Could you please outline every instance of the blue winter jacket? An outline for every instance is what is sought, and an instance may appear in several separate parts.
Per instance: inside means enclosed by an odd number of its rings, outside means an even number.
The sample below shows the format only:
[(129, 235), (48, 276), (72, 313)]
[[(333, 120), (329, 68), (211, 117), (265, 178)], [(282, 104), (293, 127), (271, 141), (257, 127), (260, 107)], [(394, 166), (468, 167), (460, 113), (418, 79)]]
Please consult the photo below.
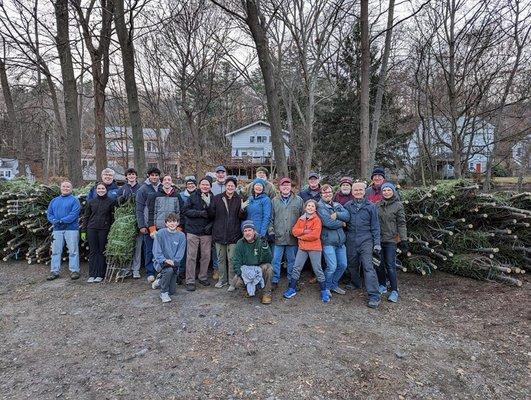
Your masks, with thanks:
[[(117, 199), (118, 195), (119, 188), (116, 182), (116, 181), (113, 180), (111, 184), (107, 185), (105, 185), (107, 189), (107, 196), (111, 199)], [(87, 202), (97, 197), (96, 188), (97, 185), (94, 185), (90, 190), (86, 198)]]
[[(257, 233), (261, 236), (266, 236), (271, 217), (272, 201), (266, 193), (262, 193), (256, 197), (253, 193), (248, 199), (249, 203), (246, 210), (248, 219), (252, 220), (255, 225)], [(256, 179), (253, 183), (251, 192), (254, 193), (254, 184), (260, 182), (265, 188), (265, 182), (262, 180)]]
[(47, 214), (47, 219), (53, 226), (53, 231), (70, 230), (79, 230), (79, 218), (81, 207), (78, 198), (71, 194), (66, 196), (62, 195), (52, 199), (48, 207)]
[(163, 269), (165, 260), (168, 259), (173, 261), (174, 265), (173, 269), (176, 271), (184, 256), (186, 248), (186, 237), (184, 233), (178, 230), (174, 232), (170, 232), (166, 227), (156, 232), (153, 247), (153, 261), (156, 271), (159, 272)]
[[(321, 199), (318, 204), (317, 211), (322, 223), (321, 237), (322, 245), (325, 246), (333, 246), (337, 247), (346, 243), (346, 236), (343, 227), (343, 222), (348, 222), (350, 218), (350, 214), (340, 203), (334, 202), (330, 204)], [(330, 217), (334, 212), (338, 215), (335, 220)]]
[(346, 203), (343, 207), (349, 212), (350, 217), (347, 223), (347, 243), (359, 246), (372, 241), (372, 246), (380, 246), (380, 228), (378, 212), (375, 204), (366, 199), (362, 199), (361, 204), (356, 204), (356, 200), (352, 200)]

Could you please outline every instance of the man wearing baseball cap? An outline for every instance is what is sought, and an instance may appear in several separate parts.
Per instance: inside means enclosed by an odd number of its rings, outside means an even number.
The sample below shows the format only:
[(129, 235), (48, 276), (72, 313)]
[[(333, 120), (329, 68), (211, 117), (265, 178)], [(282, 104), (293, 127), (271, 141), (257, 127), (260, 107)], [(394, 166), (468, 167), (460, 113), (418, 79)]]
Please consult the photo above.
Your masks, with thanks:
[(271, 291), (271, 281), (273, 273), (271, 262), (272, 256), (270, 247), (266, 238), (258, 236), (256, 228), (252, 220), (247, 220), (242, 223), (242, 228), (243, 238), (239, 239), (234, 250), (232, 262), (235, 274), (232, 285), (237, 288), (247, 286), (248, 296), (253, 297), (257, 286), (263, 289), (261, 300), (262, 304), (270, 304), (272, 300)]
[(225, 167), (221, 165), (217, 167), (216, 166), (215, 172), (216, 176), (216, 180), (212, 185), (211, 192), (215, 195), (221, 194), (225, 191), (226, 187), (225, 188), (226, 174), (227, 172)]
[(292, 183), (289, 178), (285, 177), (280, 179), (279, 186), (280, 194), (275, 197), (272, 201), (272, 205), (271, 220), (268, 231), (275, 244), (273, 251), (273, 275), (272, 279), (273, 289), (277, 286), (280, 279), (282, 257), (286, 254), (288, 272), (288, 278), (291, 278), (291, 272), (292, 272), (298, 247), (297, 239), (292, 235), (291, 230), (297, 220), (303, 213), (303, 209), (304, 203), (301, 197), (293, 193), (292, 188)]
[(299, 195), (305, 203), (309, 199), (319, 202), (321, 198), (321, 192), (320, 179), (318, 174), (314, 172), (310, 172), (308, 179), (308, 187), (300, 192)]

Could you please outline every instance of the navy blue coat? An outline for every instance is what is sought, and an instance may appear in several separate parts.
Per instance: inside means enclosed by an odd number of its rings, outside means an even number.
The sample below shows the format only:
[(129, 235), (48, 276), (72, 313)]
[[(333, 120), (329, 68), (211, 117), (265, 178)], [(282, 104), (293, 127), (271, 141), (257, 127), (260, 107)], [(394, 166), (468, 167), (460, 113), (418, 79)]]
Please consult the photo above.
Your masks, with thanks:
[[(337, 247), (346, 243), (346, 236), (343, 227), (343, 222), (348, 222), (350, 218), (350, 214), (340, 203), (334, 202), (331, 204), (327, 204), (321, 199), (318, 204), (317, 211), (322, 223), (321, 237), (322, 245), (325, 246), (333, 246)], [(335, 220), (330, 217), (334, 212), (338, 214)]]
[(347, 244), (358, 246), (368, 243), (372, 243), (372, 246), (380, 246), (380, 228), (378, 212), (377, 208), (375, 204), (364, 198), (358, 210), (355, 200), (347, 202), (344, 206), (350, 215), (349, 221), (347, 223)]

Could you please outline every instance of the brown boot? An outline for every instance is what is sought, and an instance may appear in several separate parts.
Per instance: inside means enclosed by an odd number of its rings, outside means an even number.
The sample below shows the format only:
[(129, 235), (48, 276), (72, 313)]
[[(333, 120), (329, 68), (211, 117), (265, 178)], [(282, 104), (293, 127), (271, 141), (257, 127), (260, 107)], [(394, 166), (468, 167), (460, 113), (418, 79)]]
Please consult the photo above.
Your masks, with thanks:
[(213, 280), (219, 280), (219, 272), (216, 268), (213, 272), (212, 277)]
[(261, 299), (261, 303), (264, 304), (271, 304), (272, 300), (271, 294), (264, 294)]

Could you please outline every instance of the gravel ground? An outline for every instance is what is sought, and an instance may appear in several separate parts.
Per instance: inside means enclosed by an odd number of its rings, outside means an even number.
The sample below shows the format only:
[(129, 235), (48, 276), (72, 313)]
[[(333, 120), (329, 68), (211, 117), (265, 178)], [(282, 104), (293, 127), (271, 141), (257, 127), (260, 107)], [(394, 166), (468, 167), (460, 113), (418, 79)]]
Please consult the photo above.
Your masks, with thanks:
[(470, 280), (440, 273), (430, 277), (400, 274), (401, 299), (396, 305), (384, 301), (378, 310), (367, 309), (364, 294), (349, 292), (344, 296), (335, 295), (329, 305), (320, 302), (316, 285), (308, 284), (308, 275), (303, 275), (302, 291), (292, 300), (281, 299), (281, 290), (275, 291), (273, 304), (264, 307), (257, 299), (244, 299), (241, 292), (228, 293), (224, 290), (198, 287), (197, 292), (189, 293), (180, 285), (172, 303), (162, 305), (157, 291), (149, 289), (144, 279), (116, 284), (86, 284), (83, 279), (71, 282), (64, 270), (62, 279), (46, 282), (47, 267), (15, 263), (2, 263), (0, 270), (0, 399), (13, 399), (324, 399), (530, 399), (529, 282), (521, 288)]

